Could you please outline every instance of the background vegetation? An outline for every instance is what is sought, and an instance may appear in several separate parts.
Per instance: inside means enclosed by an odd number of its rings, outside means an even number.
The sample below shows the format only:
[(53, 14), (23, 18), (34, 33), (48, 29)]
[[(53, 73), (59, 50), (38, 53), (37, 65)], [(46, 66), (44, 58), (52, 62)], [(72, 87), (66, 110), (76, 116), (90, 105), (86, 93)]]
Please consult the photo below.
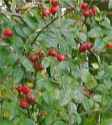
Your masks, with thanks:
[(0, 7), (0, 125), (112, 125), (112, 51), (112, 14), (111, 10), (112, 4), (112, 0), (59, 0), (56, 4), (51, 1), (45, 0), (7, 0), (2, 0)]

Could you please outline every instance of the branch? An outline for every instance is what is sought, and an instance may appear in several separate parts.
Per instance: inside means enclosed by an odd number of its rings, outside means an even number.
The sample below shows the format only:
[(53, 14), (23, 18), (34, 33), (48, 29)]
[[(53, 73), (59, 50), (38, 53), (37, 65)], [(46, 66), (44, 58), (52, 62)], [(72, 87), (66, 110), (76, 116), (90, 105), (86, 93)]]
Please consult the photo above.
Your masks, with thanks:
[(33, 39), (32, 43), (33, 45), (34, 41), (36, 41), (36, 40), (42, 32), (46, 29), (58, 19), (58, 17), (54, 18), (51, 22), (46, 25), (39, 31), (34, 39)]
[[(31, 44), (32, 46), (33, 44), (36, 40), (37, 38), (38, 40), (39, 35), (52, 24), (57, 20), (61, 17), (59, 17), (55, 17), (52, 21), (51, 19), (51, 22), (50, 22), (41, 29), (37, 34), (33, 40)], [(73, 7), (69, 8), (65, 11), (67, 12), (62, 15), (61, 18), (68, 14), (70, 12), (75, 10), (75, 8)]]
[(11, 6), (8, 1), (9, 0), (4, 0), (4, 2), (7, 8), (7, 10), (11, 12)]

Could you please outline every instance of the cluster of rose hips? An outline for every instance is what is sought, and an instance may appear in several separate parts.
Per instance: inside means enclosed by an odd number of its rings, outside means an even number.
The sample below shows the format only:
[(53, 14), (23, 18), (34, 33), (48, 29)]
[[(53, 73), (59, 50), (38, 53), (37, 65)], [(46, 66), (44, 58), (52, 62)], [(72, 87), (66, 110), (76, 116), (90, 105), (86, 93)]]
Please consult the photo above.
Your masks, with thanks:
[(79, 51), (83, 53), (87, 51), (90, 51), (93, 46), (94, 45), (90, 42), (87, 41), (85, 42), (81, 44), (80, 43)]
[(56, 58), (59, 62), (65, 61), (65, 55), (58, 52), (56, 49), (52, 48), (53, 49), (49, 49), (48, 53), (48, 57), (49, 56)]
[(5, 28), (3, 31), (2, 36), (3, 34), (2, 38), (4, 39), (9, 38), (13, 36), (13, 32), (11, 28)]
[(21, 85), (17, 87), (17, 90), (20, 96), (20, 100), (19, 104), (21, 108), (26, 109), (27, 109), (31, 106), (29, 105), (34, 105), (36, 103), (36, 99), (34, 95), (32, 93), (32, 89), (30, 88), (26, 85)]
[(32, 54), (31, 53), (28, 57), (30, 61), (31, 61), (33, 65), (35, 70), (38, 71), (40, 71), (44, 69), (44, 68), (41, 62), (42, 62), (42, 61), (44, 57), (45, 56), (43, 51), (39, 51), (37, 52), (36, 52)]
[(92, 7), (92, 8), (87, 4), (89, 3), (84, 2), (80, 4), (80, 9), (82, 10), (83, 14), (83, 16), (87, 17), (94, 16), (97, 14), (97, 10), (96, 7)]
[(51, 7), (49, 8), (44, 8), (43, 11), (43, 16), (47, 17), (51, 15), (55, 15), (59, 10), (60, 6), (59, 8), (59, 4), (58, 0), (49, 0), (49, 2), (51, 5)]

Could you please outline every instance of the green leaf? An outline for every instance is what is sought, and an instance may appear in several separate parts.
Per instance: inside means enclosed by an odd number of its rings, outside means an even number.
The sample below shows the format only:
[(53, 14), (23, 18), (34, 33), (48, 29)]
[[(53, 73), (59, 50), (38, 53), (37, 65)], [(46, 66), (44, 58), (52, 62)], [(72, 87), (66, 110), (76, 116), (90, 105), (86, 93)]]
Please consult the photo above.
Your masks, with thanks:
[(35, 122), (34, 124), (33, 120), (30, 119), (23, 116), (24, 117), (21, 117), (15, 120), (15, 124), (13, 125), (35, 125)]
[(112, 7), (112, 0), (109, 0), (108, 7), (110, 10)]
[(27, 37), (26, 36), (21, 28), (22, 27), (17, 26), (16, 25), (15, 30), (17, 34), (18, 35), (23, 38)]
[(103, 119), (101, 123), (101, 125), (112, 125), (112, 119), (110, 118), (105, 118), (107, 119)]
[(35, 29), (35, 23), (33, 19), (32, 21), (32, 19), (29, 15), (25, 15), (23, 19), (29, 28), (32, 28), (29, 30), (33, 29), (31, 30)]
[(85, 84), (86, 87), (90, 89), (95, 88), (97, 84), (97, 82), (94, 76), (90, 74), (88, 70), (82, 70), (82, 80)]
[(57, 121), (52, 125), (67, 125), (62, 121)]
[(111, 29), (111, 24), (109, 18), (105, 17), (105, 18), (101, 23), (100, 25), (104, 27), (104, 28)]
[(47, 68), (55, 62), (53, 58), (51, 57), (45, 57), (42, 62), (42, 63), (45, 68)]
[(78, 103), (82, 103), (84, 100), (84, 96), (82, 92), (82, 89), (80, 88), (78, 88), (72, 92), (72, 98)]
[(83, 33), (80, 33), (79, 37), (81, 41), (87, 41), (87, 35), (86, 34), (82, 32)]
[(107, 43), (108, 42), (102, 39), (96, 39), (95, 42), (95, 48), (100, 49), (101, 49), (105, 47)]
[(56, 120), (56, 112), (52, 112), (50, 113), (49, 114), (45, 119), (45, 125), (52, 125), (54, 123), (52, 122)]
[(83, 102), (84, 109), (87, 111), (89, 111), (93, 108), (94, 104), (93, 100), (91, 99), (85, 99)]
[(94, 115), (92, 116), (88, 116), (90, 117), (85, 118), (83, 122), (84, 122), (83, 125), (96, 125), (96, 119)]
[(32, 33), (31, 32), (28, 28), (29, 27), (25, 27), (24, 26), (23, 31), (26, 36), (28, 36)]
[(92, 29), (88, 32), (88, 36), (91, 38), (95, 38), (100, 37), (103, 35), (102, 30), (100, 27), (96, 27)]
[(81, 117), (79, 113), (75, 113), (75, 122), (79, 125), (80, 125), (82, 121)]
[(21, 81), (24, 76), (24, 72), (21, 67), (15, 67), (13, 71), (13, 75), (14, 79), (17, 83)]
[(71, 88), (69, 87), (65, 87), (61, 90), (60, 95), (60, 102), (61, 106), (65, 106), (66, 105), (70, 102), (71, 98)]
[(0, 120), (0, 124), (3, 125), (12, 125), (12, 122), (7, 120)]
[(77, 108), (76, 104), (71, 102), (71, 103), (68, 104), (68, 110), (70, 114), (74, 114), (77, 113)]
[(25, 119), (21, 122), (20, 121), (20, 125), (35, 125), (33, 121), (34, 120), (28, 119), (27, 118)]
[(30, 72), (34, 72), (34, 71), (33, 67), (31, 63), (26, 57), (22, 56), (21, 58), (20, 56), (20, 61), (23, 66), (26, 70), (26, 71)]

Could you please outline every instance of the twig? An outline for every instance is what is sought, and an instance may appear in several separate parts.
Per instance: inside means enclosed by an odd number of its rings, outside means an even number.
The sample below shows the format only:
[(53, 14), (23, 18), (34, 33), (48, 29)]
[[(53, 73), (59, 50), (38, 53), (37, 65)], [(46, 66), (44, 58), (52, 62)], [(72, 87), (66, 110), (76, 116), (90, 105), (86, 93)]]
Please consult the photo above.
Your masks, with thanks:
[(4, 0), (4, 2), (7, 8), (7, 10), (11, 12), (11, 5), (10, 5), (8, 0)]
[[(40, 30), (32, 41), (31, 45), (33, 45), (33, 44), (42, 32), (46, 29), (58, 19), (60, 18), (60, 17), (56, 17), (52, 20), (50, 21), (52, 22), (50, 22), (46, 25)], [(69, 8), (65, 11), (67, 12), (62, 15), (61, 18), (68, 14), (70, 12), (74, 10), (76, 8), (71, 7), (73, 8)]]
[(36, 40), (42, 32), (46, 29), (59, 18), (57, 17), (55, 18), (49, 23), (42, 28), (38, 33), (32, 42), (32, 45), (35, 40), (36, 42)]

